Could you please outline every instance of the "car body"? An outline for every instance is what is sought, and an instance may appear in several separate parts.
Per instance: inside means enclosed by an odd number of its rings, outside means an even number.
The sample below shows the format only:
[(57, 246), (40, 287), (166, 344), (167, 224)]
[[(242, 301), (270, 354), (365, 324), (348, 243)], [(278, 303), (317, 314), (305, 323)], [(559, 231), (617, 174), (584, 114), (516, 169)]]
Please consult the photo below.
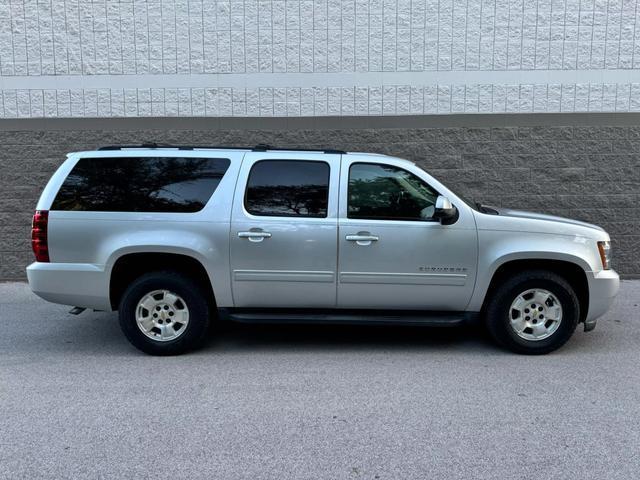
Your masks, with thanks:
[[(590, 330), (610, 305), (618, 290), (619, 278), (603, 256), (609, 255), (609, 235), (598, 226), (553, 216), (472, 205), (411, 161), (378, 154), (274, 149), (264, 146), (253, 148), (158, 147), (140, 148), (115, 147), (71, 154), (49, 181), (35, 209), (47, 215), (45, 236), (48, 259), (31, 264), (26, 270), (32, 291), (47, 301), (100, 310), (117, 310), (123, 293), (135, 276), (153, 270), (194, 268), (215, 312), (243, 321), (288, 319), (322, 321), (370, 320), (374, 321), (455, 324), (483, 314), (495, 283), (525, 270), (546, 270), (568, 281), (580, 306), (576, 320)], [(82, 203), (110, 172), (101, 162), (126, 165), (120, 180), (137, 175), (136, 165), (150, 163), (156, 160), (165, 168), (159, 175), (170, 176), (187, 165), (217, 161), (226, 165), (208, 199), (191, 211), (142, 211), (124, 197), (116, 211), (108, 211), (113, 192), (120, 179), (108, 179), (109, 192), (99, 192), (102, 204), (83, 210)], [(190, 193), (199, 180), (181, 178), (145, 196), (162, 206), (176, 201), (175, 185), (187, 185)], [(67, 181), (76, 189), (58, 210), (56, 200)], [(89, 173), (80, 180), (71, 180), (80, 164)], [(296, 183), (308, 178), (314, 178), (297, 189)], [(92, 191), (86, 183), (89, 176), (95, 184)], [(408, 216), (394, 217), (397, 210)], [(132, 193), (137, 185), (126, 185)]]

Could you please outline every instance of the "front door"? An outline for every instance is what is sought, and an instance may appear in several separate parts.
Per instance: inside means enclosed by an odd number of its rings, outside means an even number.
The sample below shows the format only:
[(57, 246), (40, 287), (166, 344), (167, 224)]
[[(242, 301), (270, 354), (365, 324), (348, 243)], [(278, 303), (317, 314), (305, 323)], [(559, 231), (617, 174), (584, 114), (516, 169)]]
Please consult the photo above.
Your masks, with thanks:
[(477, 236), (474, 218), (466, 205), (456, 205), (460, 211), (459, 219), (452, 225), (441, 225), (433, 216), (435, 202), (439, 193), (429, 185), (427, 175), (421, 170), (405, 161), (386, 159), (378, 161), (375, 157), (345, 156), (341, 174), (339, 233), (339, 263), (338, 306), (344, 308), (418, 309), (431, 310), (464, 310), (470, 298), (474, 287), (477, 256)]
[(233, 298), (235, 307), (296, 307), (329, 308), (336, 306), (337, 234), (337, 205), (340, 163), (340, 155), (303, 153), (298, 155), (280, 152), (252, 152), (245, 155), (236, 187), (232, 217), (230, 249)]

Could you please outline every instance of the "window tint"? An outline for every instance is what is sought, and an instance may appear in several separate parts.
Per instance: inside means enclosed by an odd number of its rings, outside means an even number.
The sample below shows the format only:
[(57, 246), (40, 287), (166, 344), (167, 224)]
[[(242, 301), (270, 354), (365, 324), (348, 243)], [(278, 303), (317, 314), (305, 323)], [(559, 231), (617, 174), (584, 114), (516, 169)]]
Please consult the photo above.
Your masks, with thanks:
[(328, 204), (329, 174), (329, 166), (326, 162), (314, 161), (280, 160), (262, 160), (254, 164), (249, 175), (245, 199), (245, 207), (248, 212), (255, 215), (269, 216), (326, 217)]
[(348, 194), (348, 217), (356, 219), (409, 220), (430, 220), (433, 216), (437, 193), (420, 179), (406, 170), (388, 165), (357, 163), (350, 167)]
[(230, 163), (229, 159), (216, 158), (136, 157), (124, 158), (86, 158), (79, 161), (64, 182), (53, 203), (52, 210), (164, 212), (196, 212), (203, 208), (219, 184)]

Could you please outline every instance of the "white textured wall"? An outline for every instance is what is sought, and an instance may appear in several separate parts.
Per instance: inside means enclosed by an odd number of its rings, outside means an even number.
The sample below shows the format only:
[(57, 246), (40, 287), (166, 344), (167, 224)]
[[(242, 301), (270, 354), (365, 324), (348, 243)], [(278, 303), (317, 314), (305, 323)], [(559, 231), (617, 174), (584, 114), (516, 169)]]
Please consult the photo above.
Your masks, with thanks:
[(640, 111), (640, 34), (638, 0), (247, 0), (0, 0), (0, 117), (199, 116), (397, 115), (402, 114), (482, 112)]

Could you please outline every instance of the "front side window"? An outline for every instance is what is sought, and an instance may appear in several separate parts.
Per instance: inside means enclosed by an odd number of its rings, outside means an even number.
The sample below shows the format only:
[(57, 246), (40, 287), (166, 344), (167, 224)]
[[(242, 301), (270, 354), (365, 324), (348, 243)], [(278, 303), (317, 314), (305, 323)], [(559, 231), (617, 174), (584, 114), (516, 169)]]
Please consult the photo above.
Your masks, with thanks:
[(250, 214), (262, 216), (314, 217), (327, 217), (329, 184), (329, 164), (319, 161), (279, 160), (261, 160), (254, 164), (249, 175), (245, 197), (245, 208)]
[(348, 196), (348, 218), (357, 219), (422, 221), (432, 219), (438, 194), (418, 177), (403, 169), (389, 165), (360, 163), (351, 164), (349, 175)]
[(131, 212), (197, 212), (203, 208), (213, 194), (230, 164), (230, 160), (221, 158), (137, 157), (119, 157), (115, 158), (84, 158), (79, 160), (63, 183), (52, 205), (52, 210)]

